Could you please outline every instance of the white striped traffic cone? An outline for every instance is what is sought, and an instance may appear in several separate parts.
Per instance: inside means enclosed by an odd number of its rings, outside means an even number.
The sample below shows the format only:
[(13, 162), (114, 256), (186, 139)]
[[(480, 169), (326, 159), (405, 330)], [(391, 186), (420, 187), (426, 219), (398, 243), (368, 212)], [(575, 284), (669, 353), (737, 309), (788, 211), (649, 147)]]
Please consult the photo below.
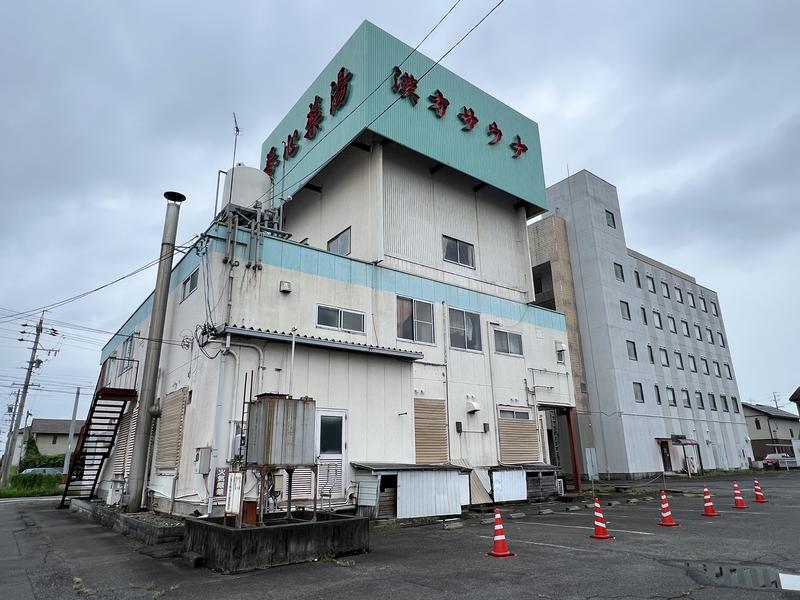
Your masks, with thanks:
[(595, 498), (594, 503), (594, 533), (589, 537), (596, 539), (614, 539), (614, 536), (609, 535), (601, 508), (600, 503), (598, 498)]
[(661, 518), (658, 524), (662, 526), (670, 527), (674, 527), (679, 525), (672, 516), (671, 510), (668, 501), (666, 493), (663, 489), (660, 493), (661, 505)]
[(733, 508), (738, 509), (747, 509), (747, 507), (741, 493), (741, 491), (737, 481), (733, 483), (734, 491), (734, 504)]
[(495, 512), (494, 533), (493, 550), (486, 554), (490, 556), (500, 558), (505, 558), (515, 556), (510, 550), (504, 532), (500, 509), (496, 507)]
[(758, 480), (754, 480), (754, 484), (755, 500), (756, 503), (766, 503), (767, 501), (764, 494), (762, 489)]

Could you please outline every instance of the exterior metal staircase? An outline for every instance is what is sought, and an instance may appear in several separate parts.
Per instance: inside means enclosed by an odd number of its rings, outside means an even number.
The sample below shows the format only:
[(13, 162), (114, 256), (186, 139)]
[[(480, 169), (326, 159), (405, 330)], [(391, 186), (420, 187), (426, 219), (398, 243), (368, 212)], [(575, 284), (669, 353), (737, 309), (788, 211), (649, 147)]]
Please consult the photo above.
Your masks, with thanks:
[(136, 385), (138, 373), (138, 361), (113, 357), (109, 357), (103, 364), (88, 415), (78, 437), (71, 459), (67, 478), (59, 507), (64, 507), (68, 497), (93, 498), (105, 462), (110, 456), (114, 446), (121, 419), (129, 402), (135, 402), (137, 398)]

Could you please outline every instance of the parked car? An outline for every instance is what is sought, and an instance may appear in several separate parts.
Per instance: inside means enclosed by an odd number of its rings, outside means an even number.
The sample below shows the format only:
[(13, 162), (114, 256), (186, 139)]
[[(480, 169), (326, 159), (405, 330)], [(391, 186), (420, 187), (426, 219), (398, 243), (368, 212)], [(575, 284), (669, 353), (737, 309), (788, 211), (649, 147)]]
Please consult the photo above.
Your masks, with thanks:
[(772, 467), (776, 469), (796, 466), (795, 465), (795, 461), (786, 453), (771, 453), (766, 455), (762, 462), (765, 468)]
[(37, 467), (35, 468), (28, 468), (22, 471), (22, 475), (39, 473), (39, 474), (60, 476), (62, 474), (62, 470), (57, 468), (51, 467)]

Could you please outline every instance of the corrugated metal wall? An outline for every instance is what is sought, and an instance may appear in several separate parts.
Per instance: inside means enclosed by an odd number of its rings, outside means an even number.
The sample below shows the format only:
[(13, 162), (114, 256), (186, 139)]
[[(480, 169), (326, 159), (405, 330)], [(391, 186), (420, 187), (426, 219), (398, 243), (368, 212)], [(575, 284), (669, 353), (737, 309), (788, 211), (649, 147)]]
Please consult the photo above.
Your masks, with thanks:
[(537, 462), (541, 461), (541, 455), (539, 449), (539, 433), (537, 424), (535, 420), (522, 420), (498, 419), (498, 429), (500, 445), (500, 462), (506, 464), (517, 464)]
[(492, 472), (493, 496), (495, 502), (527, 500), (527, 485), (525, 472), (520, 469), (515, 470), (497, 470)]
[(414, 419), (416, 460), (417, 464), (433, 464), (446, 463), (448, 459), (447, 434), (447, 421), (446, 404), (444, 400), (437, 400), (417, 398), (414, 402)]
[(421, 471), (399, 471), (398, 476), (397, 505), (397, 518), (412, 518), (430, 516), (453, 515), (461, 513), (461, 481), (458, 470)]

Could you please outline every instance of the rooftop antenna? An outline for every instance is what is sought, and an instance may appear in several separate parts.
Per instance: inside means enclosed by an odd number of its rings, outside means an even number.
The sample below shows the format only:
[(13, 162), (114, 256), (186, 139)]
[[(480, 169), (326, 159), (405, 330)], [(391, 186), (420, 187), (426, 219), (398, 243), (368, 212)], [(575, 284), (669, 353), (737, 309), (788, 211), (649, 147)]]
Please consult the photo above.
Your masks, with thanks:
[(236, 158), (237, 146), (238, 138), (241, 132), (241, 130), (238, 125), (238, 121), (235, 112), (233, 112), (234, 128), (234, 138), (233, 157), (231, 173), (231, 183), (229, 193), (229, 205), (232, 200), (233, 189), (234, 185), (234, 169), (236, 165)]

